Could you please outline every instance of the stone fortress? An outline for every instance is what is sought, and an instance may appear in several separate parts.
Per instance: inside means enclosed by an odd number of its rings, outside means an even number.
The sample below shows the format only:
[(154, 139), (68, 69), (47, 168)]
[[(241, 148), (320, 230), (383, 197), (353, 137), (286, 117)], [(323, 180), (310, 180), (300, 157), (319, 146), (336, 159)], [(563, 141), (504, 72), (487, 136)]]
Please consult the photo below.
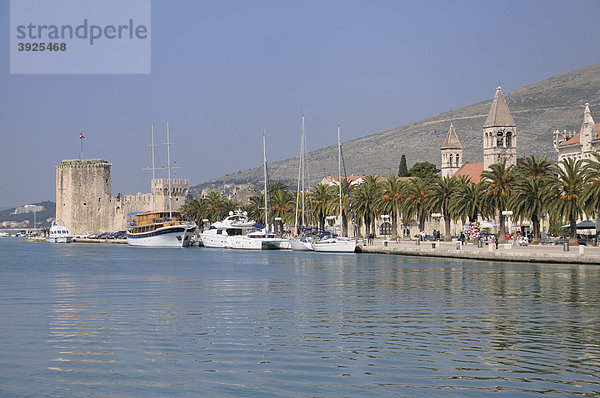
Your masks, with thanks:
[[(125, 230), (129, 224), (128, 214), (137, 212), (152, 211), (169, 211), (169, 192), (167, 179), (152, 179), (152, 193), (139, 193), (135, 195), (123, 195), (119, 194), (113, 198), (111, 192), (111, 163), (97, 159), (77, 159), (75, 160), (63, 160), (56, 168), (56, 218), (64, 223), (73, 236), (84, 233), (110, 232)], [(189, 190), (189, 179), (174, 179), (171, 184), (172, 210), (178, 210), (184, 203)]]

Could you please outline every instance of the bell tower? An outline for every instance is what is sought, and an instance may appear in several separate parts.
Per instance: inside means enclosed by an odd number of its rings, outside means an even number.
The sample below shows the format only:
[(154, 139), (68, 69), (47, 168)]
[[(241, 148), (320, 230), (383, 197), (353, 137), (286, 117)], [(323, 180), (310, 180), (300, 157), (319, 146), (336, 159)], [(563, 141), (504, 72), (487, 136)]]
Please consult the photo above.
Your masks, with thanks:
[(483, 126), (483, 135), (484, 169), (489, 169), (489, 165), (505, 162), (507, 166), (516, 165), (516, 125), (507, 105), (500, 84), (496, 90), (486, 121)]
[(442, 158), (441, 165), (441, 176), (444, 177), (448, 176), (451, 177), (459, 169), (461, 164), (464, 162), (463, 155), (463, 148), (456, 134), (452, 122), (443, 145), (441, 148), (441, 154)]

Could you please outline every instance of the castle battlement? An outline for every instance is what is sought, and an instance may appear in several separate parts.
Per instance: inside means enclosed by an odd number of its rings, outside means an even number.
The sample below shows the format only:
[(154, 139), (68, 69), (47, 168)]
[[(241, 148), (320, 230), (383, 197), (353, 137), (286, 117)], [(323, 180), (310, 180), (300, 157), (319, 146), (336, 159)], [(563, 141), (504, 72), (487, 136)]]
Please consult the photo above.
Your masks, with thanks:
[(57, 168), (72, 167), (110, 167), (113, 165), (105, 160), (97, 159), (75, 159), (71, 160), (63, 160), (60, 164), (56, 166)]
[(61, 161), (56, 167), (56, 216), (63, 221), (73, 235), (84, 233), (109, 232), (127, 229), (127, 213), (157, 210), (157, 211), (176, 210), (181, 207), (189, 190), (189, 179), (178, 179), (172, 180), (170, 193), (168, 188), (169, 184), (167, 179), (156, 179), (152, 181), (153, 193), (140, 193), (133, 195), (118, 195), (112, 198), (111, 187), (111, 163), (100, 159), (74, 159)]

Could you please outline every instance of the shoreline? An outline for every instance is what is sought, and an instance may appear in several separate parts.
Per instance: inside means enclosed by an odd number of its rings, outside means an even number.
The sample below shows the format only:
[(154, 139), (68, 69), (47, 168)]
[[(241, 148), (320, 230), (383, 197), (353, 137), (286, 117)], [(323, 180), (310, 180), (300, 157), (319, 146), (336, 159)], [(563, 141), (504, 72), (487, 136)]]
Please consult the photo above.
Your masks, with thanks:
[(587, 264), (600, 265), (600, 247), (584, 246), (572, 246), (565, 252), (562, 245), (542, 245), (514, 246), (510, 244), (500, 244), (498, 249), (490, 249), (486, 244), (482, 248), (477, 247), (477, 243), (470, 243), (457, 249), (457, 242), (441, 242), (423, 241), (420, 245), (416, 245), (415, 241), (387, 242), (376, 239), (372, 245), (363, 245), (359, 246), (362, 253), (448, 258), (488, 261), (495, 261), (570, 264)]
[[(571, 246), (568, 251), (564, 251), (563, 246), (559, 245), (514, 246), (510, 244), (500, 244), (498, 249), (490, 250), (489, 246), (477, 247), (477, 243), (470, 243), (457, 249), (457, 242), (441, 242), (423, 241), (420, 245), (416, 245), (416, 241), (405, 241), (397, 242), (375, 239), (374, 244), (366, 245), (361, 244), (357, 245), (357, 253), (374, 254), (399, 255), (423, 257), (462, 259), (488, 261), (523, 262), (557, 264), (575, 264), (600, 265), (600, 247), (586, 246)], [(91, 244), (128, 244), (126, 239), (80, 239), (74, 238), (72, 243)], [(26, 240), (32, 242), (46, 242), (45, 238), (35, 237)]]

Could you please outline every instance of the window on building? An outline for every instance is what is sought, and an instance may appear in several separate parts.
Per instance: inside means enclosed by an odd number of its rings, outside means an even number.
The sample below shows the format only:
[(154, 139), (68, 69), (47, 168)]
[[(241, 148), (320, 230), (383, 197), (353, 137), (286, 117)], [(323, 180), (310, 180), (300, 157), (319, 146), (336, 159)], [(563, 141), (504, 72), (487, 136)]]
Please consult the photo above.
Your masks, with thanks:
[(511, 146), (512, 148), (512, 132), (510, 131), (506, 133), (506, 147), (510, 148)]

